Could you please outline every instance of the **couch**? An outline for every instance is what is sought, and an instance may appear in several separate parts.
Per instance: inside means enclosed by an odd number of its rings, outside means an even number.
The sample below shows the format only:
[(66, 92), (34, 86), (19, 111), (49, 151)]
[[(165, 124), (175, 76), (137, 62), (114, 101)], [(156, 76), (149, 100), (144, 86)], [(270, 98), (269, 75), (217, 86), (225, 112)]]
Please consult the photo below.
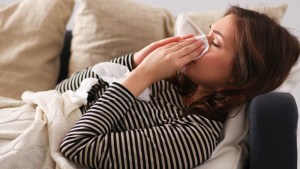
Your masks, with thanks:
[[(160, 7), (154, 7), (128, 0), (75, 0), (81, 6), (75, 14), (75, 25), (72, 30), (65, 31), (66, 26), (74, 10), (74, 0), (24, 0), (0, 9), (0, 41), (5, 43), (0, 43), (0, 87), (0, 101), (9, 106), (9, 110), (13, 111), (16, 107), (11, 105), (19, 106), (24, 104), (20, 100), (24, 91), (45, 91), (53, 89), (55, 85), (73, 73), (87, 66), (130, 52), (136, 51), (154, 41), (177, 34), (194, 33), (192, 34), (207, 33), (210, 24), (223, 15), (223, 11), (204, 11), (178, 14), (176, 18), (165, 9)], [(248, 168), (255, 169), (259, 168), (270, 169), (282, 168), (291, 169), (297, 168), (297, 141), (296, 137), (298, 114), (296, 103), (289, 90), (276, 90), (276, 91), (255, 97), (251, 102), (245, 105), (245, 110), (227, 121), (224, 128), (224, 135), (211, 158), (196, 169), (241, 169)], [(42, 161), (43, 157), (28, 156), (24, 159), (14, 148), (10, 155), (0, 153), (0, 163), (1, 169), (6, 161), (12, 162), (5, 168), (25, 168), (19, 160), (23, 160), (26, 165), (30, 166), (45, 165)], [(26, 129), (30, 124), (17, 128), (18, 132), (13, 135), (8, 135), (3, 132), (6, 122), (0, 121), (0, 152), (4, 152), (8, 147), (4, 145), (12, 143), (22, 136), (22, 130)], [(279, 21), (284, 15), (288, 5), (283, 4), (278, 6), (262, 8), (271, 16)], [(53, 159), (54, 153), (50, 154), (46, 147), (42, 146), (44, 156), (46, 153), (52, 168), (62, 159), (64, 164), (70, 163), (61, 157)], [(60, 134), (60, 138), (55, 141), (56, 148), (64, 133), (54, 133), (54, 137)], [(290, 88), (290, 84), (298, 83), (299, 79), (292, 79), (293, 83), (288, 82), (284, 86)], [(61, 126), (57, 125), (53, 126), (49, 123), (45, 125), (43, 129)], [(52, 142), (43, 142), (47, 147), (53, 148)], [(18, 99), (13, 101), (1, 98), (1, 96)], [(0, 115), (10, 115), (0, 109)], [(32, 150), (37, 146), (26, 143)], [(37, 138), (37, 142), (41, 143), (42, 138)], [(25, 96), (25, 100), (31, 100)], [(66, 124), (59, 121), (61, 125)]]
[[(247, 163), (245, 168), (252, 169), (297, 169), (297, 134), (298, 112), (297, 106), (294, 98), (290, 93), (276, 92), (264, 94), (255, 97), (247, 106), (247, 112), (249, 120), (249, 156), (245, 163)], [(72, 31), (68, 30), (65, 34), (64, 46), (60, 58), (60, 67), (61, 67), (59, 75), (58, 83), (68, 76), (68, 65), (71, 52), (70, 52), (72, 36)]]

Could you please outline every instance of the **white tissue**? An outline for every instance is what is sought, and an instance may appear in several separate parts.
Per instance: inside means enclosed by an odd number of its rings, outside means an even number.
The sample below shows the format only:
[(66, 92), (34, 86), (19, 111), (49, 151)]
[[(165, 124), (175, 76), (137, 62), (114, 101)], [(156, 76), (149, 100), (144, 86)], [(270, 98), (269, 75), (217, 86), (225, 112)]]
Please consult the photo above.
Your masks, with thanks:
[[(94, 66), (93, 65), (92, 71), (95, 73), (106, 82), (110, 84), (114, 82), (116, 82), (121, 83), (126, 77), (130, 72), (128, 68), (122, 65), (116, 63), (106, 62), (101, 62)], [(151, 91), (149, 88), (146, 88), (138, 97), (138, 99), (143, 100), (148, 102), (150, 101), (150, 97)]]
[(98, 79), (94, 78), (85, 78), (81, 83), (79, 88), (74, 92), (70, 90), (66, 91), (67, 95), (68, 94), (71, 101), (76, 104), (82, 105), (86, 105), (87, 103), (88, 93), (91, 89), (98, 81)]
[(207, 51), (209, 47), (209, 43), (207, 38), (206, 35), (202, 35), (194, 37), (198, 40), (200, 40), (204, 42), (203, 46), (205, 47), (204, 51), (194, 60), (196, 60), (203, 56)]

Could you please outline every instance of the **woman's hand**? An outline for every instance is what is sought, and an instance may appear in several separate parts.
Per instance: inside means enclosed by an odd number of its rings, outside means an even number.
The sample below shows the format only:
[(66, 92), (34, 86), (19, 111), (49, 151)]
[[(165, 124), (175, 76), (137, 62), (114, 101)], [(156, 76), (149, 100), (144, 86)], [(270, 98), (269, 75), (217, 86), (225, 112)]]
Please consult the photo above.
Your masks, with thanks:
[(195, 39), (196, 38), (190, 38), (188, 39), (169, 43), (169, 44), (159, 47), (153, 50), (149, 54), (145, 56), (141, 62), (128, 76), (122, 83), (124, 86), (136, 96), (137, 96), (146, 88), (151, 84), (155, 82), (166, 78), (171, 76), (178, 70), (187, 64), (191, 62), (203, 52), (204, 50), (203, 42)]
[(142, 49), (134, 54), (133, 61), (133, 67), (135, 68), (143, 61), (145, 57), (158, 48), (169, 44), (175, 42), (183, 41), (183, 40), (194, 37), (194, 35), (193, 34), (189, 34), (184, 36), (178, 37), (180, 36), (172, 37), (164, 39), (154, 42), (147, 46)]
[(158, 48), (149, 54), (136, 69), (136, 71), (145, 72), (147, 75), (147, 79), (149, 79), (151, 83), (167, 78), (171, 76), (178, 70), (184, 66), (192, 61), (203, 52), (204, 48), (203, 46), (203, 42), (195, 39), (196, 38), (192, 38), (179, 42), (174, 42), (159, 48)]

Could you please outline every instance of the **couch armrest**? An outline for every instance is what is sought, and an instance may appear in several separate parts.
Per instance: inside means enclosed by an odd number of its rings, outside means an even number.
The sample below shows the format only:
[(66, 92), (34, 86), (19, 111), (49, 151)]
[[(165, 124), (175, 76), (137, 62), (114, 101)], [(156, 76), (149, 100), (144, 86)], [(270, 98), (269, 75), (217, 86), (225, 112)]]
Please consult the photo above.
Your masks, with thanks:
[(297, 169), (297, 130), (298, 112), (296, 103), (294, 98), (291, 94), (285, 93), (268, 93), (256, 97), (251, 101), (248, 108), (250, 127), (249, 141), (250, 151), (250, 162), (249, 160), (250, 169)]

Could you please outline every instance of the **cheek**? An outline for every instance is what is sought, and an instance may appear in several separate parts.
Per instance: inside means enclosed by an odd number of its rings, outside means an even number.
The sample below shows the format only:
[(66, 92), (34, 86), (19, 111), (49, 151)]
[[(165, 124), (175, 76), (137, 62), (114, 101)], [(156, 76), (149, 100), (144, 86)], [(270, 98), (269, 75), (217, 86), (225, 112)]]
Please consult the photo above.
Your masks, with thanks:
[(227, 82), (230, 77), (231, 68), (230, 65), (231, 59), (224, 57), (212, 56), (206, 55), (198, 61), (197, 61), (195, 65), (198, 73), (197, 80), (196, 80), (199, 85), (202, 83), (206, 83), (206, 85), (211, 85), (213, 86), (220, 85)]
[(196, 65), (200, 70), (208, 72), (223, 72), (228, 69), (231, 61), (231, 57), (226, 57), (225, 55), (219, 54), (218, 55), (208, 54), (209, 55), (204, 55), (201, 59), (196, 62)]

